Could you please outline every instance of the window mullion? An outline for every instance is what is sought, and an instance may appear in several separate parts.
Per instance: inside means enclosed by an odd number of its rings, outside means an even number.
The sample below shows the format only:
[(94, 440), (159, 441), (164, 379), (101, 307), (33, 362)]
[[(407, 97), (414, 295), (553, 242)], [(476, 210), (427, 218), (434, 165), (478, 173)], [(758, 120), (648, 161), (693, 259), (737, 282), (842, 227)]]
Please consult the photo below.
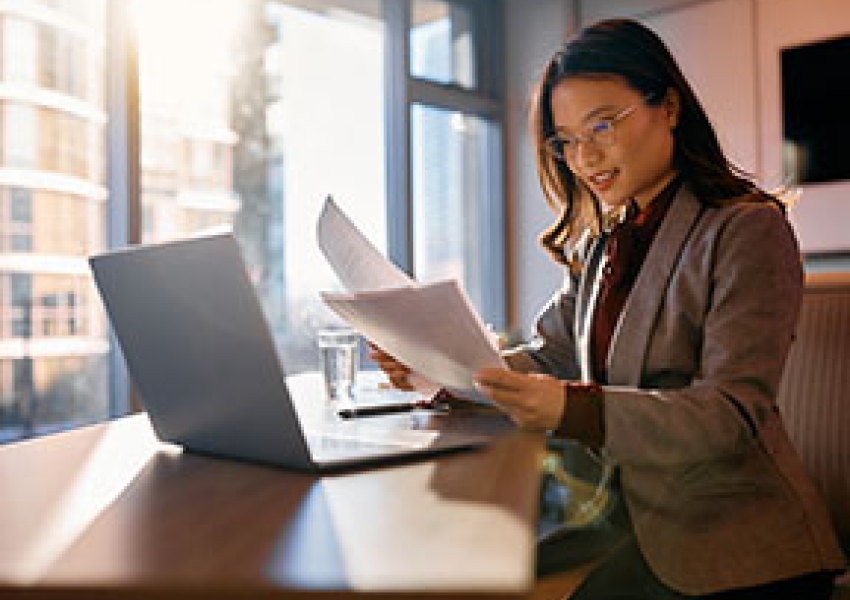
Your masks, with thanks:
[(501, 103), (497, 100), (455, 85), (449, 85), (418, 78), (411, 78), (409, 82), (409, 102), (455, 111), (459, 111), (495, 121), (501, 120)]
[[(107, 185), (109, 192), (107, 211), (107, 244), (110, 249), (139, 242), (141, 225), (140, 210), (139, 111), (137, 65), (138, 58), (135, 49), (135, 40), (130, 14), (130, 2), (126, 0), (113, 0), (107, 5), (108, 19), (107, 107), (109, 120), (107, 130), (108, 166)], [(131, 394), (129, 377), (114, 335), (110, 333), (110, 411), (113, 417), (128, 413), (131, 406)]]
[(383, 7), (386, 31), (385, 44), (385, 133), (386, 163), (387, 207), (387, 249), (390, 259), (403, 270), (412, 273), (413, 263), (411, 209), (410, 113), (408, 28), (410, 20), (410, 7), (408, 1), (384, 0)]

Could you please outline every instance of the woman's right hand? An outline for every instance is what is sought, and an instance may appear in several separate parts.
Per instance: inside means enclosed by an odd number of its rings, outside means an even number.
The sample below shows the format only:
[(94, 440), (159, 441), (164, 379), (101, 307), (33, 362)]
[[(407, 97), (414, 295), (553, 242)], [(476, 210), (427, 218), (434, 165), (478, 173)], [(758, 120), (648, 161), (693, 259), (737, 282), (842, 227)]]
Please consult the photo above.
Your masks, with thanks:
[(369, 356), (388, 377), (393, 386), (399, 389), (409, 391), (413, 390), (414, 388), (409, 379), (411, 371), (407, 366), (401, 363), (392, 356), (371, 342), (368, 343), (370, 349)]

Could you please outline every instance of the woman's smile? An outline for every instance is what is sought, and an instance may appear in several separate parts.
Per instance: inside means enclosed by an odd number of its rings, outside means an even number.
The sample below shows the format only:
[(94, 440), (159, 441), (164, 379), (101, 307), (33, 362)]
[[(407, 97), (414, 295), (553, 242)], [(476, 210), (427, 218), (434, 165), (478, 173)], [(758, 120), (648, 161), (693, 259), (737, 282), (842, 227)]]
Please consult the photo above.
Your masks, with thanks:
[(589, 186), (595, 193), (600, 194), (605, 192), (615, 185), (619, 173), (619, 169), (611, 169), (597, 172), (592, 175), (586, 176), (582, 178), (587, 182)]

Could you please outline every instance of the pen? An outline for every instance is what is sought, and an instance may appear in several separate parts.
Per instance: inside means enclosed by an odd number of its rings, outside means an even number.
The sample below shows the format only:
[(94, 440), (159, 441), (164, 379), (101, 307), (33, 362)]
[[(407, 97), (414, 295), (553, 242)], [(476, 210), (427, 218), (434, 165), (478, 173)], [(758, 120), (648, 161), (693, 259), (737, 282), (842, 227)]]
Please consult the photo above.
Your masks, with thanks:
[(432, 400), (419, 400), (411, 402), (358, 407), (340, 409), (337, 414), (344, 419), (376, 416), (413, 411), (417, 409), (433, 409), (438, 407)]

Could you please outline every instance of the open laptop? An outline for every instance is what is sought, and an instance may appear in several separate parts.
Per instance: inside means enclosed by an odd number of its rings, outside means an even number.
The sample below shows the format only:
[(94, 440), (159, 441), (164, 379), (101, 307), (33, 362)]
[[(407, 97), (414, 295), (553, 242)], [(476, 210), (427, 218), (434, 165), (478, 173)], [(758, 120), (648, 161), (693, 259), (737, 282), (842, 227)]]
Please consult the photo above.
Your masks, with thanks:
[[(143, 405), (159, 438), (196, 452), (274, 464), (288, 468), (311, 471), (352, 466), (481, 445), (489, 441), (485, 436), (417, 430), (415, 420), (395, 418), (391, 427), (380, 427), (377, 422), (395, 417), (370, 417), (370, 423), (346, 422), (331, 417), (308, 422), (309, 432), (299, 417), (298, 407), (305, 403), (324, 404), (324, 388), (288, 385), (272, 336), (236, 240), (230, 233), (117, 250), (89, 258), (94, 277)], [(310, 394), (316, 397), (293, 398), (296, 393)]]

